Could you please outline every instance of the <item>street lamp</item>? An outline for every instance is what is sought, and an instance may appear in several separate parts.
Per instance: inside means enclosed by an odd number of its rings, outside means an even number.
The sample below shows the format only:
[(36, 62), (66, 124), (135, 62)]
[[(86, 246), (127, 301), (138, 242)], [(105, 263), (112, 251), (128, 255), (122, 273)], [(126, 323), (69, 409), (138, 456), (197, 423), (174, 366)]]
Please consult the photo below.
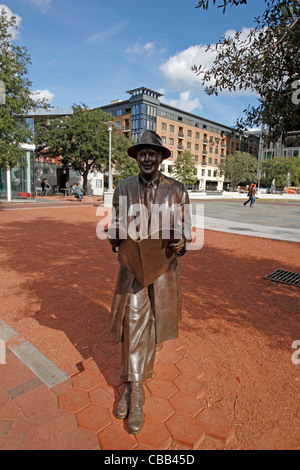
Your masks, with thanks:
[(111, 155), (111, 137), (113, 122), (111, 121), (107, 121), (109, 122), (106, 122), (109, 134), (109, 182), (108, 191), (111, 192), (112, 192), (113, 188), (112, 187), (112, 174)]
[(112, 172), (111, 151), (111, 138), (112, 126), (114, 125), (114, 121), (108, 121), (104, 123), (107, 125), (107, 126), (109, 134), (109, 182), (108, 189), (109, 190), (104, 193), (104, 206), (107, 207), (111, 207), (112, 205), (113, 191), (113, 187), (112, 181), (113, 183)]

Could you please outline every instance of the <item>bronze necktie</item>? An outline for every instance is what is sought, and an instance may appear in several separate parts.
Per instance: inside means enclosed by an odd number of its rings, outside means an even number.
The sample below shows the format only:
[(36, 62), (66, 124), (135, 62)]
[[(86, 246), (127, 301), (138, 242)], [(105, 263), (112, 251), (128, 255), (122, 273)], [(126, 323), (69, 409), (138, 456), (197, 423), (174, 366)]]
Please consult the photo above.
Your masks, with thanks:
[(154, 202), (154, 187), (152, 183), (153, 182), (147, 182), (145, 187), (144, 198), (144, 204), (146, 207), (148, 214), (148, 221), (146, 225), (148, 225), (148, 235), (151, 221), (151, 213), (152, 205)]

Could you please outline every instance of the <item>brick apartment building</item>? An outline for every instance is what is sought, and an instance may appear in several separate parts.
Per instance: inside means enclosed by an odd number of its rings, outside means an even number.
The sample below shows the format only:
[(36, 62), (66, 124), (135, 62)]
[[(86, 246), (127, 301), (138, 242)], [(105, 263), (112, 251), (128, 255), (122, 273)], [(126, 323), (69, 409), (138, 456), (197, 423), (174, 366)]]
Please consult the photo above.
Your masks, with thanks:
[(128, 137), (137, 140), (145, 130), (153, 130), (161, 136), (164, 143), (171, 151), (171, 157), (162, 164), (161, 169), (167, 176), (171, 176), (174, 163), (183, 150), (189, 150), (194, 157), (197, 168), (197, 185), (188, 189), (203, 190), (222, 190), (224, 177), (220, 175), (219, 166), (226, 155), (237, 150), (249, 152), (258, 157), (259, 139), (249, 134), (229, 140), (227, 136), (231, 132), (231, 128), (191, 113), (170, 106), (160, 101), (162, 94), (144, 87), (140, 87), (127, 92), (130, 96), (128, 100), (116, 100), (100, 108), (104, 111), (115, 115), (117, 133), (122, 133)]

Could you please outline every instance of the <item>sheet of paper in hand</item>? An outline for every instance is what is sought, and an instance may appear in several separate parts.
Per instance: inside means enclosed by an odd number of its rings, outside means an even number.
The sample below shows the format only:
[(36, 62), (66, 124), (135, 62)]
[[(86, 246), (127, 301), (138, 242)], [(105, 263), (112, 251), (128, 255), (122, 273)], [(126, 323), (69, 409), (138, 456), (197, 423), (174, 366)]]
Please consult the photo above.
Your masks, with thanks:
[(151, 284), (160, 276), (167, 271), (174, 258), (174, 254), (168, 245), (173, 242), (177, 241), (181, 238), (181, 234), (171, 229), (166, 238), (166, 232), (161, 230), (150, 235), (146, 238), (135, 240), (129, 237), (129, 234), (126, 239), (122, 241), (119, 247), (118, 256), (119, 263), (126, 267), (129, 271), (133, 273), (137, 280), (145, 287)]

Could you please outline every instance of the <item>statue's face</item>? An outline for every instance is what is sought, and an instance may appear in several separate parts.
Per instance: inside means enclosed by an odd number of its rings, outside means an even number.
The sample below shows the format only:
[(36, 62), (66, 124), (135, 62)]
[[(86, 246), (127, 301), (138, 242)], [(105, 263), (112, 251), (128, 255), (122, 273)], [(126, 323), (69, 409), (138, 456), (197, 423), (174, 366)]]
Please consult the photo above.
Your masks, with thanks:
[(145, 179), (151, 179), (156, 173), (162, 160), (162, 153), (159, 151), (151, 147), (144, 147), (137, 152), (137, 161), (139, 168)]

